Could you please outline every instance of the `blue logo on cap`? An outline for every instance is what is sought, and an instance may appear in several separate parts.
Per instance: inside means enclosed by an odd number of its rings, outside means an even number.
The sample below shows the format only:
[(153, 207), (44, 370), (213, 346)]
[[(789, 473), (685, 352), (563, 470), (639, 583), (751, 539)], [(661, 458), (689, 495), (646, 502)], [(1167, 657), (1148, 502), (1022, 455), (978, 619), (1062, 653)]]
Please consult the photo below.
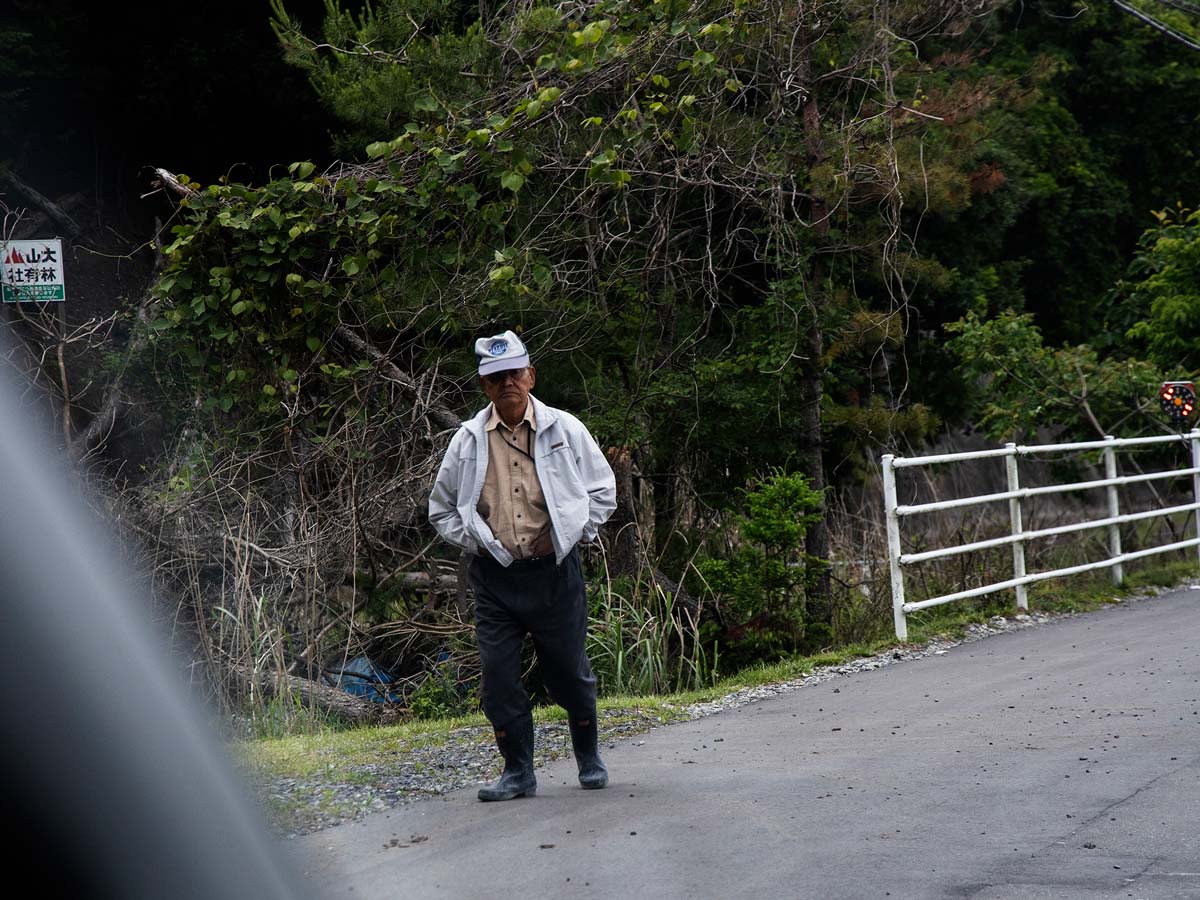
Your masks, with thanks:
[(492, 342), (487, 351), (493, 356), (497, 357), (501, 356), (507, 352), (509, 348), (508, 342), (504, 340), (497, 340)]

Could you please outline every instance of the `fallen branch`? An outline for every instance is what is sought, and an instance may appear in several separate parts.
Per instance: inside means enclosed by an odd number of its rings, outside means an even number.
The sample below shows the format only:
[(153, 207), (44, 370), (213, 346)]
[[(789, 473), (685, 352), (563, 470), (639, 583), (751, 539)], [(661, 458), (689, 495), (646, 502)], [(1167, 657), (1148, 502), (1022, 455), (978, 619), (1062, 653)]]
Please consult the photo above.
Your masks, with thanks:
[(154, 168), (156, 179), (150, 183), (155, 189), (168, 188), (173, 192), (183, 197), (196, 197), (199, 193), (194, 189), (181, 183), (174, 174), (162, 168)]
[(456, 575), (432, 575), (418, 572), (416, 573), (404, 573), (396, 579), (403, 588), (419, 591), (427, 591), (445, 593), (458, 593), (458, 579)]
[(335, 330), (335, 337), (350, 348), (368, 357), (378, 365), (386, 378), (401, 387), (417, 406), (423, 408), (423, 412), (439, 427), (446, 430), (457, 429), (462, 422), (461, 417), (441, 405), (430, 404), (422, 397), (420, 388), (416, 381), (392, 362), (384, 353), (343, 324)]
[(245, 666), (235, 666), (230, 673), (243, 693), (258, 693), (265, 697), (291, 695), (306, 705), (355, 724), (390, 724), (401, 720), (410, 710), (396, 705), (376, 703), (360, 699), (339, 689), (326, 686), (304, 678), (273, 671), (262, 671), (256, 672)]
[(15, 192), (25, 198), (28, 203), (44, 212), (50, 219), (70, 237), (74, 238), (80, 235), (82, 231), (80, 227), (64, 210), (24, 182), (9, 169), (0, 168), (0, 181), (6, 184)]

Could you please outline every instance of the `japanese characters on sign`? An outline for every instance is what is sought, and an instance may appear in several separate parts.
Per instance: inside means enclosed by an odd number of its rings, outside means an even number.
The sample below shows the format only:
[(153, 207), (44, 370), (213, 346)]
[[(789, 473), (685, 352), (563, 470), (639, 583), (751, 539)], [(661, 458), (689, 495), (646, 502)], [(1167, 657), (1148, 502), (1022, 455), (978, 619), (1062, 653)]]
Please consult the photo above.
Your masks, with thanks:
[(0, 283), (4, 302), (53, 302), (65, 300), (65, 285), (62, 246), (60, 239), (18, 240), (0, 241)]

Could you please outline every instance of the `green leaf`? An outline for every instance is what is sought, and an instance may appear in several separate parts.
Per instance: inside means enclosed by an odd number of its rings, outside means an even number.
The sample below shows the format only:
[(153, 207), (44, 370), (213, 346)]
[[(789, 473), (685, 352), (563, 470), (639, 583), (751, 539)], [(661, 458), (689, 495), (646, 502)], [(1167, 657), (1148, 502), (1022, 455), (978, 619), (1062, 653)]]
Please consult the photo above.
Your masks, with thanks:
[(458, 187), (457, 192), (465, 205), (470, 209), (475, 209), (481, 196), (472, 184), (463, 184)]
[(348, 275), (355, 275), (359, 273), (360, 269), (359, 260), (355, 257), (348, 257), (343, 261), (341, 269)]
[(515, 193), (519, 191), (525, 181), (524, 177), (519, 173), (514, 171), (510, 171), (503, 174), (500, 179), (502, 187)]
[(234, 316), (239, 315), (245, 311), (249, 307), (249, 302), (245, 300), (240, 300), (232, 305), (231, 311)]
[(389, 142), (374, 142), (366, 146), (367, 156), (372, 159), (382, 157), (391, 150), (391, 146)]
[(515, 275), (515, 268), (510, 264), (490, 270), (489, 275), (489, 280), (493, 283), (497, 283), (509, 280)]
[(262, 392), (268, 396), (273, 396), (277, 393), (276, 389), (273, 385), (265, 384), (261, 386)]
[(305, 341), (306, 345), (311, 352), (316, 353), (320, 350), (322, 343), (318, 337), (314, 336), (308, 336)]

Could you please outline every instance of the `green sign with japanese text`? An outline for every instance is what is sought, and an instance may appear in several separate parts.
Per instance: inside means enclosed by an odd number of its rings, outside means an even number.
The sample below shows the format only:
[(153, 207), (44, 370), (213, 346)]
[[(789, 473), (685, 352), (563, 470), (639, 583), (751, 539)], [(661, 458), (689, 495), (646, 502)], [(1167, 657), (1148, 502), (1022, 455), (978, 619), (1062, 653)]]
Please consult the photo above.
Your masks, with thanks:
[(0, 242), (0, 284), (4, 302), (60, 302), (65, 300), (65, 284), (62, 245), (59, 239), (38, 240), (12, 240)]

